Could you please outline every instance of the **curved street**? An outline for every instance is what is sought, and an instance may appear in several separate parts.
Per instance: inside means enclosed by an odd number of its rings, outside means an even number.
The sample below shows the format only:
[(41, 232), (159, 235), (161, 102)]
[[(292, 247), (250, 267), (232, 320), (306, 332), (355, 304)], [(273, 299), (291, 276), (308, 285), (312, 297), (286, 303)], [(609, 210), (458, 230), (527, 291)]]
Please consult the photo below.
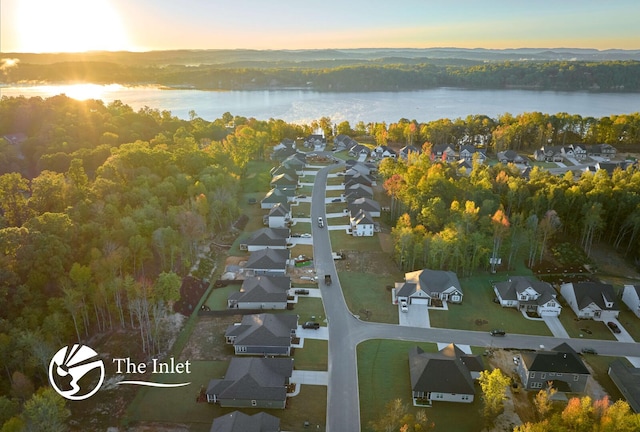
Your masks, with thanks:
[[(318, 217), (322, 217), (326, 222), (325, 205), (325, 196), (327, 175), (330, 170), (340, 166), (335, 164), (320, 169), (316, 176), (312, 194), (311, 210), (314, 260), (328, 325), (329, 340), (328, 345), (328, 377), (326, 430), (334, 432), (353, 432), (360, 431), (360, 415), (356, 348), (359, 343), (372, 339), (388, 339), (421, 342), (440, 342), (500, 348), (529, 349), (551, 348), (565, 341), (578, 352), (585, 346), (596, 349), (600, 355), (640, 357), (640, 344), (609, 341), (567, 339), (544, 336), (509, 334), (504, 337), (492, 337), (486, 332), (482, 332), (436, 328), (407, 327), (389, 324), (365, 322), (359, 320), (347, 308), (333, 259), (329, 231), (327, 225), (320, 229), (317, 223)], [(332, 286), (326, 286), (323, 279), (326, 274), (332, 275)]]

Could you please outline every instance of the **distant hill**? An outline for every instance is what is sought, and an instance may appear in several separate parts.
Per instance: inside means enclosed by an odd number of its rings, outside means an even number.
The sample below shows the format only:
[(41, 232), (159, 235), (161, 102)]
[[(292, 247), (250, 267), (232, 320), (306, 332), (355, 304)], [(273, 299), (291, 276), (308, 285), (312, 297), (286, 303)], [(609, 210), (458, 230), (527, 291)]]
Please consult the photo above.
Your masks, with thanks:
[(491, 49), (435, 48), (413, 49), (339, 49), (305, 50), (183, 50), (136, 52), (108, 52), (102, 51), (83, 53), (34, 54), (30, 53), (0, 53), (0, 56), (15, 58), (22, 62), (34, 64), (45, 64), (81, 61), (122, 63), (129, 65), (228, 65), (259, 64), (270, 67), (304, 63), (325, 61), (349, 64), (389, 58), (399, 59), (437, 59), (482, 61), (480, 62), (529, 60), (534, 61), (611, 61), (640, 60), (640, 50), (607, 50), (564, 48), (547, 48)]

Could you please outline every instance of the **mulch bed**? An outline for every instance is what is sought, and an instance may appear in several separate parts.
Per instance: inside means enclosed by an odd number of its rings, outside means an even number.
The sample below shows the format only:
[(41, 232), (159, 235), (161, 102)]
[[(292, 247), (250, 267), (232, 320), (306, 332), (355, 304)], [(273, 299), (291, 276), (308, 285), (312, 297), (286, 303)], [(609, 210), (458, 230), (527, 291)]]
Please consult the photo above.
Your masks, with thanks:
[(189, 317), (208, 288), (208, 283), (202, 281), (202, 280), (189, 276), (183, 278), (180, 290), (180, 300), (174, 304), (174, 311)]

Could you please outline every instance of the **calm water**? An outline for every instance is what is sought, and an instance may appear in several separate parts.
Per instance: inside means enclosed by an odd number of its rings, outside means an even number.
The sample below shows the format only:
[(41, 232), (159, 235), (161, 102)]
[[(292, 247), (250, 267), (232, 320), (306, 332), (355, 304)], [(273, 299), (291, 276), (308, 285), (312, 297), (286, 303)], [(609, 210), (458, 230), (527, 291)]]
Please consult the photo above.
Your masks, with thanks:
[(48, 97), (63, 93), (70, 97), (81, 99), (91, 98), (104, 100), (106, 104), (114, 100), (119, 100), (137, 110), (145, 106), (161, 110), (169, 110), (172, 114), (187, 120), (191, 110), (204, 119), (213, 120), (226, 113), (265, 120), (271, 118), (280, 119), (292, 123), (306, 123), (324, 116), (329, 117), (335, 124), (347, 119), (354, 126), (358, 121), (391, 123), (403, 118), (413, 119), (423, 122), (444, 118), (454, 119), (476, 114), (484, 114), (494, 118), (505, 113), (517, 114), (535, 111), (552, 114), (563, 112), (595, 117), (640, 112), (640, 94), (565, 92), (514, 90), (471, 90), (444, 88), (407, 92), (325, 93), (302, 90), (253, 91), (235, 91), (223, 92), (180, 89), (176, 90), (166, 90), (155, 87), (128, 87), (113, 85), (78, 84), (68, 85), (0, 87), (0, 96), (35, 96)]

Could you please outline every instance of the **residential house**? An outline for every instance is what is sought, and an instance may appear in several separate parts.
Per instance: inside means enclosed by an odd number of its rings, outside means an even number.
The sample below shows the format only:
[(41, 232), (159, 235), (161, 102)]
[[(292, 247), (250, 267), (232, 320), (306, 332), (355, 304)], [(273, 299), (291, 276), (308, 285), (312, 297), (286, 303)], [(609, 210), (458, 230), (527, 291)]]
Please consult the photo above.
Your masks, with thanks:
[(632, 410), (636, 413), (640, 413), (640, 368), (628, 366), (620, 359), (617, 359), (609, 364), (608, 374), (628, 403)]
[(287, 388), (293, 369), (293, 358), (233, 357), (223, 378), (211, 380), (206, 390), (207, 402), (212, 403), (217, 403), (222, 407), (280, 409), (284, 409), (286, 405)]
[(298, 315), (284, 314), (264, 314), (245, 315), (240, 323), (229, 326), (225, 333), (226, 343), (234, 346), (235, 355), (286, 356), (290, 356), (292, 340), (296, 335), (299, 319)]
[(323, 150), (327, 142), (325, 137), (323, 133), (319, 130), (320, 133), (312, 134), (308, 136), (304, 139), (304, 147), (311, 148), (317, 150)]
[(280, 174), (273, 177), (270, 184), (272, 188), (283, 190), (295, 190), (298, 186), (298, 176), (292, 176), (288, 174), (284, 173), (285, 174)]
[(214, 419), (210, 432), (280, 432), (280, 419), (272, 415), (262, 412), (252, 415), (248, 415), (238, 411), (233, 412), (223, 415)]
[(575, 155), (574, 151), (573, 146), (562, 146), (560, 149), (562, 156), (565, 156), (563, 157), (568, 158), (575, 159)]
[(561, 294), (578, 318), (605, 321), (618, 318), (619, 313), (619, 307), (614, 290), (612, 285), (595, 282), (576, 282), (562, 284), (560, 290)]
[(556, 293), (553, 287), (548, 283), (524, 276), (514, 276), (507, 281), (494, 283), (493, 288), (499, 302), (502, 307), (511, 307), (522, 311), (533, 312), (542, 317), (547, 316), (558, 316), (561, 311), (561, 306), (556, 297)]
[(381, 208), (380, 204), (372, 199), (361, 197), (349, 202), (348, 207), (348, 212), (350, 216), (355, 216), (360, 210), (364, 210), (368, 212), (371, 217), (380, 217), (381, 213)]
[(298, 174), (293, 168), (288, 168), (282, 165), (278, 165), (278, 166), (272, 168), (270, 171), (272, 178), (281, 174), (287, 174), (291, 177), (293, 178), (299, 175)]
[(256, 231), (244, 242), (239, 244), (240, 250), (245, 250), (252, 252), (266, 248), (277, 249), (286, 249), (290, 238), (290, 230), (287, 228), (263, 228)]
[(291, 287), (291, 279), (287, 277), (256, 276), (246, 278), (243, 282), (240, 291), (232, 293), (228, 296), (227, 307), (231, 309), (251, 309), (260, 310), (287, 309), (288, 294)]
[(484, 369), (482, 360), (480, 356), (468, 355), (452, 343), (436, 353), (427, 353), (418, 347), (412, 348), (409, 352), (409, 366), (413, 400), (415, 405), (431, 405), (433, 401), (440, 401), (464, 403), (472, 403), (475, 395), (474, 377), (478, 377), (480, 373)]
[(604, 158), (611, 159), (615, 158), (617, 151), (614, 147), (608, 144), (598, 144), (596, 145), (587, 146), (587, 155), (593, 157), (600, 157)]
[(293, 170), (299, 175), (303, 175), (302, 174), (306, 165), (306, 155), (303, 153), (295, 153), (284, 159), (281, 165), (288, 169)]
[(292, 220), (291, 209), (289, 203), (278, 203), (270, 209), (268, 214), (266, 217), (267, 221), (267, 225), (271, 228), (284, 228), (288, 227)]
[(364, 174), (362, 174), (355, 170), (351, 169), (345, 172), (344, 178), (345, 188), (347, 188), (355, 184), (360, 184), (368, 186), (373, 186), (374, 182), (372, 177)]
[(565, 342), (548, 351), (524, 352), (520, 354), (521, 360), (518, 364), (517, 371), (526, 390), (539, 390), (550, 385), (558, 391), (576, 393), (584, 392), (590, 373), (578, 354)]
[(464, 172), (465, 175), (469, 175), (472, 171), (473, 167), (472, 163), (468, 161), (465, 159), (461, 159), (456, 162), (457, 169)]
[(374, 155), (378, 158), (393, 158), (393, 159), (397, 158), (397, 152), (391, 148), (385, 145), (378, 145), (374, 150)]
[(572, 144), (571, 146), (573, 150), (574, 156), (574, 158), (580, 161), (585, 160), (587, 156), (587, 149), (585, 145), (581, 144)]
[(371, 154), (371, 150), (366, 146), (361, 144), (356, 144), (349, 149), (348, 154), (353, 157), (357, 157), (359, 161), (363, 161), (367, 159), (370, 155)]
[(399, 152), (399, 157), (404, 160), (407, 161), (409, 157), (409, 154), (414, 154), (418, 155), (422, 153), (422, 152), (419, 148), (412, 145), (408, 145), (406, 146), (401, 148)]
[(640, 318), (640, 283), (635, 285), (625, 285), (623, 289), (622, 300), (636, 316)]
[(362, 162), (351, 159), (345, 162), (346, 168), (345, 174), (349, 172), (352, 168), (353, 170), (365, 175), (370, 175), (374, 174), (377, 170), (376, 166), (374, 164)]
[(290, 256), (290, 251), (287, 249), (274, 249), (269, 247), (253, 252), (252, 252), (244, 268), (245, 275), (253, 276), (257, 275), (280, 276), (284, 276), (286, 272), (287, 267)]
[(462, 303), (463, 295), (462, 289), (456, 274), (450, 271), (445, 271), (426, 269), (412, 272), (405, 273), (405, 282), (396, 283), (395, 296), (397, 301), (405, 301), (409, 304), (424, 304), (431, 306), (434, 300), (445, 301), (453, 303)]
[(345, 150), (349, 144), (353, 145), (352, 142), (355, 142), (352, 138), (348, 136), (343, 134), (339, 134), (334, 137), (334, 150), (337, 151)]
[(499, 161), (504, 164), (508, 163), (512, 163), (519, 164), (525, 163), (525, 161), (518, 153), (513, 150), (507, 150), (498, 153), (497, 156)]
[(354, 216), (350, 217), (351, 232), (353, 236), (374, 236), (374, 222), (371, 216), (367, 211), (360, 209)]
[(589, 166), (585, 168), (585, 171), (589, 171), (594, 173), (599, 170), (606, 170), (610, 178), (617, 168), (618, 169), (625, 170), (631, 162), (627, 161), (617, 161), (615, 162), (598, 162), (594, 165)]
[(372, 199), (373, 197), (373, 189), (369, 186), (359, 184), (355, 184), (345, 188), (345, 197), (349, 202), (358, 198), (363, 198), (361, 197)]
[(274, 188), (269, 191), (261, 201), (261, 209), (270, 209), (275, 205), (280, 203), (284, 204), (295, 201), (296, 191), (292, 189), (276, 189)]
[(483, 164), (487, 158), (485, 149), (477, 149), (474, 145), (464, 145), (460, 147), (459, 158), (460, 160), (464, 160), (472, 164), (474, 156), (476, 157), (479, 163)]
[(432, 161), (453, 162), (458, 159), (456, 152), (454, 148), (448, 144), (438, 144), (432, 146), (431, 151), (430, 157)]

